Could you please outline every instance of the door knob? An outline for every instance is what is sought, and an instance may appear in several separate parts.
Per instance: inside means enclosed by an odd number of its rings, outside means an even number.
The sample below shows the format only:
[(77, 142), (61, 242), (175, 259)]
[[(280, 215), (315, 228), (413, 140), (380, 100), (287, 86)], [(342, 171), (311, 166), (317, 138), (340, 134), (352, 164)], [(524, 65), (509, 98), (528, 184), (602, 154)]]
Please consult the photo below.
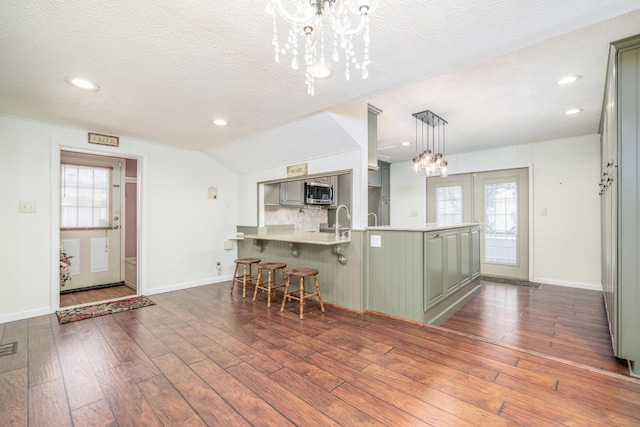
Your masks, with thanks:
[(119, 226), (118, 225), (114, 225), (112, 228), (114, 229), (112, 230), (118, 230), (119, 228)]

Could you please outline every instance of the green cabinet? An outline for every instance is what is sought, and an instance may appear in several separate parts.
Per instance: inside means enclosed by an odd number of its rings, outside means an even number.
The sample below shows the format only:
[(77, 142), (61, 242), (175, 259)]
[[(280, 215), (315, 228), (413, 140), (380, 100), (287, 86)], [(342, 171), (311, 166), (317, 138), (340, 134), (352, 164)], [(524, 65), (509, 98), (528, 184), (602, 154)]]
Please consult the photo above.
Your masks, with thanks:
[(267, 206), (278, 206), (280, 203), (279, 197), (280, 191), (280, 185), (276, 183), (277, 184), (264, 184), (264, 204)]
[(368, 173), (368, 186), (371, 187), (376, 187), (376, 188), (381, 186), (381, 172), (378, 168), (377, 170), (369, 170)]
[(377, 161), (377, 116), (383, 111), (371, 105), (368, 105), (368, 169), (372, 170), (376, 170), (378, 168)]
[(425, 258), (426, 272), (425, 283), (424, 306), (424, 311), (436, 304), (444, 299), (445, 291), (445, 260), (444, 256), (445, 252), (445, 240), (443, 232), (429, 232), (424, 235), (425, 247)]
[(468, 229), (461, 229), (459, 233), (460, 257), (460, 287), (463, 287), (472, 281), (472, 265), (471, 230), (467, 228)]
[(439, 324), (463, 305), (480, 292), (479, 273), (479, 255), (476, 275), (474, 268), (474, 254), (479, 254), (479, 226), (454, 227), (437, 231), (385, 228), (369, 230), (367, 236), (367, 275), (365, 281), (365, 299), (366, 309), (419, 322)]
[(609, 325), (615, 356), (628, 361), (631, 375), (640, 377), (640, 280), (640, 246), (639, 242), (640, 218), (640, 147), (638, 143), (640, 139), (640, 35), (611, 44), (605, 92), (604, 107), (601, 119), (602, 126), (601, 139), (601, 180), (600, 185), (602, 253), (601, 270), (605, 304), (608, 314)]
[(458, 290), (460, 283), (460, 256), (461, 250), (459, 242), (460, 238), (458, 230), (450, 230), (445, 233), (445, 244), (446, 256), (444, 259), (446, 271), (445, 292), (445, 296), (447, 296)]
[(380, 167), (379, 171), (380, 175), (381, 199), (389, 201), (390, 199), (390, 164), (385, 162), (379, 162)]
[(425, 233), (425, 257), (428, 268), (425, 280), (425, 292), (424, 307), (425, 311), (478, 278), (480, 274), (480, 240), (479, 227), (467, 227), (469, 228), (452, 229), (444, 231), (437, 231)]
[(474, 227), (470, 229), (471, 241), (471, 268), (472, 280), (480, 276), (481, 263), (480, 256), (480, 231), (479, 227)]
[(281, 206), (304, 206), (304, 182), (300, 180), (296, 181), (289, 181), (280, 183), (279, 193), (280, 201)]

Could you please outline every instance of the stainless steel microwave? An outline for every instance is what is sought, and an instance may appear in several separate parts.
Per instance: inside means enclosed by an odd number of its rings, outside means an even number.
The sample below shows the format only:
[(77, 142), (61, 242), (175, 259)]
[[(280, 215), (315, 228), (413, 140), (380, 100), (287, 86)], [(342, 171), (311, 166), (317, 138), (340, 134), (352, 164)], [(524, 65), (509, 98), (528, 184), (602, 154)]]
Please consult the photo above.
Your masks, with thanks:
[(305, 204), (324, 205), (330, 205), (333, 200), (333, 186), (329, 184), (312, 182), (305, 182), (304, 186), (305, 196)]

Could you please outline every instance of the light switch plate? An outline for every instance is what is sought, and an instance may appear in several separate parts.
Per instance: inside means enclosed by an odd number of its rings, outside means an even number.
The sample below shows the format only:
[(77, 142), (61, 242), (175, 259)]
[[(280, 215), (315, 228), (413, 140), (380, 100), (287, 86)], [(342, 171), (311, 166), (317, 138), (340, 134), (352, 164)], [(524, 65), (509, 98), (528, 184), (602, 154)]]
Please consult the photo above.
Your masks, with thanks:
[(20, 201), (19, 204), (19, 212), (22, 213), (35, 213), (36, 211), (36, 202), (34, 201)]

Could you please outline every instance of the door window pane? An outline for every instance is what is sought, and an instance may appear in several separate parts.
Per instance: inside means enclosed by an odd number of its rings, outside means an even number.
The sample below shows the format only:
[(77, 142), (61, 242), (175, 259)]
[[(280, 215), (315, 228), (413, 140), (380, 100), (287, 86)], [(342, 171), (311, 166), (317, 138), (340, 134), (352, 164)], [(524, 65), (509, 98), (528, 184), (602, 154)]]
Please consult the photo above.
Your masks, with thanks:
[(110, 169), (106, 168), (61, 164), (61, 228), (100, 228), (109, 226), (109, 183)]
[(503, 182), (505, 183), (485, 184), (485, 261), (512, 264), (517, 263), (516, 254), (516, 242), (518, 222), (517, 201), (517, 182)]
[(436, 188), (436, 221), (438, 225), (449, 225), (462, 223), (462, 186), (442, 186)]

